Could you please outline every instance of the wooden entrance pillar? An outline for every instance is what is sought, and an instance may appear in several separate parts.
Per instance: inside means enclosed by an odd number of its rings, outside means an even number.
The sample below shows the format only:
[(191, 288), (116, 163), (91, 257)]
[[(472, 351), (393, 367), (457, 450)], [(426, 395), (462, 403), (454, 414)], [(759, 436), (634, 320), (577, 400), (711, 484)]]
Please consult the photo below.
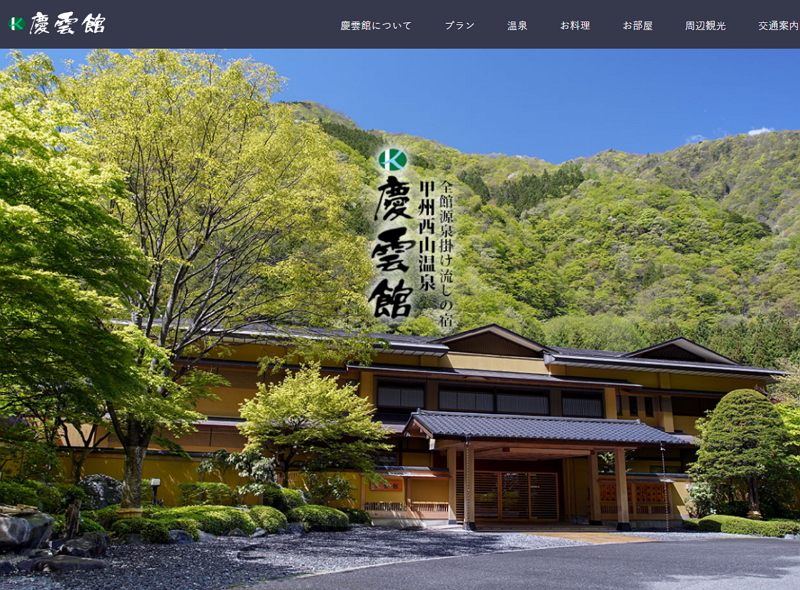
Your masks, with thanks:
[(628, 502), (625, 451), (623, 448), (614, 448), (617, 505), (618, 511), (618, 518), (617, 531), (631, 531)]
[(452, 446), (447, 448), (447, 464), (450, 478), (448, 484), (448, 524), (455, 525), (457, 522), (456, 508), (457, 504), (457, 461), (456, 448)]
[(590, 494), (590, 504), (589, 525), (602, 525), (602, 517), (600, 503), (600, 495), (599, 474), (598, 459), (597, 452), (593, 450), (588, 456), (589, 472)]
[(463, 528), (466, 530), (476, 530), (475, 519), (474, 464), (474, 450), (471, 445), (469, 440), (467, 439), (464, 446), (464, 517)]

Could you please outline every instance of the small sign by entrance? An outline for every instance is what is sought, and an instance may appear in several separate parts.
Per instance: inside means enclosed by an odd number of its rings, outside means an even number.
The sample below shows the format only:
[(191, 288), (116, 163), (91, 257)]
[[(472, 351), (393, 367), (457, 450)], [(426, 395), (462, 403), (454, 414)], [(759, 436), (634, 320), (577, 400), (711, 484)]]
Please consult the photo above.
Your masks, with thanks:
[(370, 484), (370, 491), (403, 491), (403, 479), (398, 479), (396, 480), (387, 480), (387, 484), (383, 485), (377, 484)]

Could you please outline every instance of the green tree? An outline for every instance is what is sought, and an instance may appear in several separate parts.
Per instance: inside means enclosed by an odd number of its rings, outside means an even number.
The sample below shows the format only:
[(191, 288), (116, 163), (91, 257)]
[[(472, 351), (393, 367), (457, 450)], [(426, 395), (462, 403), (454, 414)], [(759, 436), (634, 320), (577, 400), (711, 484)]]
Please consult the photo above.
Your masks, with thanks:
[(758, 518), (761, 514), (759, 491), (764, 481), (768, 479), (775, 480), (788, 473), (790, 466), (787, 447), (789, 435), (779, 414), (765, 395), (753, 390), (739, 389), (731, 392), (722, 398), (708, 419), (698, 420), (700, 446), (696, 461), (691, 470), (702, 481), (714, 485), (745, 485), (751, 516)]
[[(118, 400), (143, 386), (142, 374), (135, 369), (139, 347), (135, 333), (112, 320), (125, 314), (124, 297), (132, 297), (145, 286), (146, 260), (120, 222), (108, 214), (101, 204), (124, 195), (122, 171), (112, 164), (101, 162), (96, 148), (88, 147), (82, 140), (86, 129), (71, 108), (43, 91), (55, 81), (49, 61), (38, 56), (23, 61), (18, 57), (17, 67), (0, 72), (0, 416), (26, 416), (28, 429), (9, 428), (7, 441), (21, 443), (20, 432), (28, 432), (27, 448), (37, 441), (52, 449), (65, 422), (97, 407), (104, 399)], [(48, 473), (36, 476), (55, 476), (52, 463)]]
[(289, 470), (302, 465), (308, 471), (317, 472), (333, 469), (353, 468), (369, 476), (374, 474), (374, 453), (390, 448), (384, 441), (389, 436), (380, 423), (373, 420), (374, 407), (365, 399), (358, 396), (355, 386), (338, 384), (335, 378), (320, 376), (319, 365), (310, 365), (288, 375), (278, 384), (260, 385), (256, 397), (242, 404), (240, 412), (245, 421), (237, 427), (248, 440), (247, 448), (261, 450), (274, 457), (281, 471), (281, 485), (287, 485)]
[(112, 214), (134, 234), (140, 249), (150, 262), (146, 286), (127, 298), (128, 317), (142, 336), (169, 351), (166, 360), (142, 351), (139, 364), (148, 371), (149, 384), (132, 403), (107, 405), (111, 423), (126, 453), (122, 506), (139, 507), (142, 465), (149, 445), (160, 428), (175, 432), (188, 428), (199, 415), (193, 411), (195, 399), (220, 381), (196, 367), (202, 358), (223, 346), (226, 338), (255, 321), (324, 326), (339, 317), (366, 315), (364, 294), (371, 270), (364, 240), (345, 233), (345, 216), (358, 174), (348, 165), (339, 165), (318, 125), (295, 121), (288, 107), (267, 102), (283, 82), (270, 67), (245, 60), (223, 61), (219, 56), (150, 49), (123, 55), (108, 51), (93, 51), (84, 65), (62, 80), (57, 94), (67, 100), (86, 123), (85, 141), (99, 148), (95, 162), (113, 162), (125, 171), (124, 195), (104, 201)]

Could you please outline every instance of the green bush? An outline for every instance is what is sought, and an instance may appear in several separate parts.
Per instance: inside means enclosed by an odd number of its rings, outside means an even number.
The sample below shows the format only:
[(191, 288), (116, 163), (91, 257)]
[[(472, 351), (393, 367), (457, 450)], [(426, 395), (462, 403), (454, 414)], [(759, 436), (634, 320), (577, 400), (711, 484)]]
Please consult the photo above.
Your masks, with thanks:
[(301, 523), (307, 531), (343, 531), (349, 528), (348, 516), (341, 511), (330, 507), (315, 505), (304, 505), (293, 509), (287, 515), (288, 521)]
[(296, 489), (283, 487), (275, 485), (276, 486), (268, 486), (264, 491), (262, 495), (264, 505), (273, 507), (284, 513), (286, 513), (294, 508), (305, 504), (305, 500), (302, 492)]
[(164, 544), (169, 543), (169, 530), (163, 522), (151, 520), (139, 519), (133, 519), (136, 520), (142, 520), (145, 524), (140, 534), (142, 535), (142, 540), (148, 543), (159, 544)]
[(0, 484), (0, 504), (11, 505), (23, 504), (38, 507), (39, 503), (38, 493), (36, 489), (28, 485), (16, 482), (8, 481), (2, 481)]
[(690, 518), (683, 520), (683, 528), (690, 530), (699, 530), (699, 520), (701, 519), (695, 518)]
[(78, 499), (85, 503), (87, 496), (86, 492), (81, 488), (73, 484), (60, 483), (55, 486), (61, 496), (61, 503), (60, 510), (66, 510), (68, 506)]
[(23, 485), (34, 490), (37, 496), (37, 501), (34, 505), (44, 512), (49, 514), (53, 514), (59, 512), (62, 504), (62, 495), (56, 488), (42, 482), (32, 480), (28, 480)]
[(350, 524), (372, 524), (371, 518), (368, 512), (364, 510), (360, 509), (352, 508), (339, 508), (339, 510), (345, 514), (348, 518)]
[(296, 489), (283, 487), (280, 491), (286, 507), (286, 512), (298, 507), (306, 504), (302, 491)]
[(119, 517), (116, 511), (120, 508), (120, 504), (114, 504), (99, 510), (93, 511), (86, 511), (84, 514), (96, 521), (107, 530), (111, 530), (114, 523), (118, 521)]
[(194, 541), (199, 541), (199, 524), (196, 520), (188, 518), (167, 518), (158, 519), (158, 522), (162, 522), (170, 530), (182, 530), (188, 533)]
[(199, 530), (216, 535), (223, 535), (236, 527), (249, 535), (255, 531), (256, 525), (246, 511), (227, 506), (187, 506), (188, 507), (165, 508), (161, 514), (160, 519), (171, 518), (187, 518), (197, 520)]
[(287, 519), (285, 515), (276, 508), (269, 506), (252, 506), (249, 511), (249, 515), (256, 525), (265, 530), (270, 534), (278, 533), (278, 529), (285, 529), (287, 525)]
[(227, 484), (220, 482), (186, 482), (177, 485), (180, 492), (180, 496), (178, 501), (181, 506), (216, 505), (230, 505), (232, 501), (233, 490)]
[(761, 521), (732, 516), (718, 515), (712, 515), (699, 520), (699, 530), (704, 531), (719, 532), (735, 534), (754, 535), (769, 537), (782, 537), (788, 534), (800, 534), (800, 522), (795, 521), (783, 520)]
[(169, 530), (164, 522), (148, 519), (138, 518), (126, 519), (116, 521), (110, 530), (117, 536), (122, 536), (128, 534), (139, 534), (144, 542), (156, 544), (165, 544), (169, 542)]
[[(77, 533), (82, 534), (88, 532), (106, 533), (106, 531), (99, 523), (92, 519), (82, 515), (80, 519)], [(55, 535), (60, 535), (64, 532), (65, 522), (65, 515), (55, 515), (52, 532)]]

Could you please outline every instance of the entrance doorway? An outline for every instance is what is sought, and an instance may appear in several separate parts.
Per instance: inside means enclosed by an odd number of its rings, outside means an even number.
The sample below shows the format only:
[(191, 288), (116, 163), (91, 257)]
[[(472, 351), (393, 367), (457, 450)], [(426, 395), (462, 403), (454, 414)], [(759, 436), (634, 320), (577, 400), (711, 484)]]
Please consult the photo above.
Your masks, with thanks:
[[(551, 522), (559, 520), (558, 482), (558, 473), (518, 472), (497, 472), (475, 471), (475, 520), (510, 522)], [(464, 502), (464, 484), (463, 471), (458, 471), (457, 475), (456, 496), (457, 501), (456, 514), (458, 520), (463, 522)]]

